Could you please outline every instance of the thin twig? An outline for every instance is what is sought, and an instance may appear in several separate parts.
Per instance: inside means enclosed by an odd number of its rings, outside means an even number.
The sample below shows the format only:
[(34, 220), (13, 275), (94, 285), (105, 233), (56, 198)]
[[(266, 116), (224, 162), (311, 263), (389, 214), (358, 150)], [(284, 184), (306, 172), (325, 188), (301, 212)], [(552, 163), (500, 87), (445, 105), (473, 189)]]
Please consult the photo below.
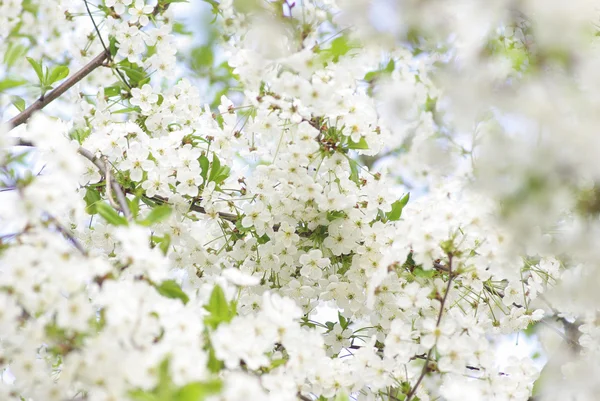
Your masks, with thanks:
[[(122, 189), (116, 181), (111, 179), (110, 178), (110, 172), (108, 172), (109, 178), (106, 178), (109, 167), (99, 159), (92, 154), (89, 150), (80, 147), (77, 152), (92, 162), (98, 169), (107, 182), (107, 185), (110, 180), (110, 187), (117, 197), (120, 206), (125, 214), (130, 216), (130, 212), (128, 211), (126, 199)], [(222, 219), (235, 223), (239, 219), (236, 214), (221, 212), (217, 212), (218, 216)], [(161, 196), (156, 195), (152, 197), (147, 198), (160, 204), (169, 203), (169, 199)], [(190, 206), (190, 210), (204, 214), (208, 214), (204, 207), (193, 203)], [(35, 145), (27, 140), (17, 139), (17, 146), (35, 147)], [(109, 189), (107, 187), (107, 194), (110, 203), (112, 197)]]
[[(449, 253), (448, 256), (448, 263), (447, 270), (448, 268), (449, 277), (445, 293), (442, 299), (438, 315), (436, 324), (436, 328), (438, 328), (440, 324), (442, 317), (444, 309), (445, 304), (449, 293), (454, 275), (452, 269), (453, 254)], [(420, 375), (417, 381), (408, 394), (405, 401), (410, 401), (415, 394), (419, 386), (430, 368), (428, 367), (434, 348), (437, 346), (435, 345), (431, 348), (430, 348), (426, 357), (424, 365)]]
[(105, 168), (106, 195), (108, 200), (112, 207), (118, 210), (121, 210), (120, 206), (115, 202), (112, 195), (111, 184), (112, 180), (111, 179), (111, 170), (109, 162), (107, 157), (106, 156), (102, 156), (102, 161), (104, 162)]
[[(93, 24), (96, 31), (98, 37), (105, 51), (109, 54), (108, 58), (111, 62), (112, 61), (112, 57), (109, 50), (104, 41), (100, 33), (100, 31), (95, 21), (89, 8), (88, 1), (84, 0), (85, 5), (87, 10), (87, 12)], [(124, 83), (131, 89), (132, 88), (116, 65), (114, 66), (115, 70)]]
[[(216, 212), (221, 219), (229, 221), (234, 223), (238, 221), (238, 216), (234, 214), (230, 213), (220, 212)], [(204, 207), (201, 206), (194, 203), (190, 204), (190, 210), (198, 212), (204, 214), (208, 214)], [(149, 197), (150, 200), (161, 203), (169, 203), (169, 200), (170, 199), (156, 195), (153, 197)]]
[[(116, 195), (118, 203), (127, 220), (131, 220), (132, 216), (127, 203), (127, 200), (122, 189), (116, 180), (107, 180), (107, 189), (110, 184), (110, 186)], [(102, 175), (102, 176), (106, 178), (108, 173), (110, 178), (110, 172), (105, 165), (102, 160), (98, 158), (89, 151), (81, 147), (80, 147), (77, 152), (92, 162), (98, 169)]]
[[(52, 91), (36, 101), (26, 109), (10, 120), (8, 123), (12, 128), (19, 126), (28, 120), (34, 112), (42, 109), (47, 105), (59, 97), (69, 89), (80, 81), (98, 67), (102, 65), (105, 60), (110, 56), (109, 52), (103, 51), (87, 64), (57, 87)], [(20, 144), (22, 146), (26, 146), (28, 145)]]
[(87, 251), (68, 229), (61, 224), (58, 220), (51, 215), (47, 214), (47, 219), (57, 230), (60, 233), (71, 242), (74, 247), (81, 253), (85, 256), (88, 255)]
[(312, 399), (308, 397), (303, 395), (300, 393), (298, 393), (297, 396), (300, 400), (305, 401), (313, 401)]

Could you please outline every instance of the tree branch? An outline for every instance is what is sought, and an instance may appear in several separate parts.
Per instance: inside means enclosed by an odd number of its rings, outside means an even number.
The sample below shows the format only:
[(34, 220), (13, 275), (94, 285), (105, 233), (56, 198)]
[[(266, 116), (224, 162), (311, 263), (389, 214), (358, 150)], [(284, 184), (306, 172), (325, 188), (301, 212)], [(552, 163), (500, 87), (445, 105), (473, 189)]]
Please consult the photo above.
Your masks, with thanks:
[[(449, 293), (454, 275), (452, 269), (453, 256), (450, 252), (448, 255), (448, 265), (447, 267), (449, 275), (449, 279), (447, 285), (446, 290), (442, 299), (438, 315), (436, 324), (436, 328), (439, 327), (442, 317), (444, 309), (445, 304)], [(425, 359), (425, 363), (422, 370), (420, 375), (417, 381), (408, 394), (405, 401), (410, 401), (415, 394), (418, 388), (425, 376), (429, 370), (428, 366), (434, 349), (437, 346), (435, 345), (429, 350)]]
[[(223, 219), (234, 223), (238, 220), (238, 216), (232, 213), (218, 212), (218, 216)], [(192, 203), (189, 210), (198, 212), (204, 214), (208, 214), (204, 207)], [(153, 201), (160, 203), (168, 203), (170, 199), (156, 195), (156, 196), (147, 198)]]
[[(97, 167), (101, 174), (105, 177), (107, 188), (110, 187), (114, 192), (116, 196), (121, 210), (124, 214), (127, 220), (131, 220), (132, 216), (128, 206), (126, 197), (122, 189), (116, 180), (110, 180), (110, 174), (109, 167), (105, 163), (90, 152), (86, 149), (80, 147), (77, 152), (89, 160)], [(109, 188), (106, 195), (112, 197)]]
[[(26, 109), (10, 120), (8, 123), (12, 128), (16, 127), (26, 122), (34, 112), (42, 109), (47, 105), (59, 97), (69, 89), (80, 81), (103, 63), (110, 55), (108, 51), (103, 51), (91, 61), (53, 90), (42, 98), (40, 98)], [(23, 146), (27, 146), (27, 145), (19, 143)]]
[(47, 215), (48, 223), (54, 225), (57, 231), (65, 237), (83, 256), (88, 256), (88, 252), (66, 227), (63, 226), (57, 219), (50, 215)]

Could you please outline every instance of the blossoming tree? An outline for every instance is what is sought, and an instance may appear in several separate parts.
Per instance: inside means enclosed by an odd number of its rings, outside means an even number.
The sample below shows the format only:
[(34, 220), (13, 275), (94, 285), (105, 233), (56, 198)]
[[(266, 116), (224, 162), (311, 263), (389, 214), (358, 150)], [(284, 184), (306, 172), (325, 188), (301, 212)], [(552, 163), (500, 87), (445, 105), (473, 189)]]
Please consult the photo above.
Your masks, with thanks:
[[(0, 357), (0, 400), (20, 401), (381, 400), (597, 400), (600, 365), (600, 302), (597, 234), (600, 230), (599, 85), (598, 10), (593, 1), (525, 0), (520, 1), (210, 0), (195, 3), (212, 13), (207, 43), (199, 44), (175, 12), (183, 0), (0, 0), (0, 110)], [(499, 365), (495, 343), (501, 335), (523, 332), (534, 337), (548, 362), (540, 371), (529, 354)]]

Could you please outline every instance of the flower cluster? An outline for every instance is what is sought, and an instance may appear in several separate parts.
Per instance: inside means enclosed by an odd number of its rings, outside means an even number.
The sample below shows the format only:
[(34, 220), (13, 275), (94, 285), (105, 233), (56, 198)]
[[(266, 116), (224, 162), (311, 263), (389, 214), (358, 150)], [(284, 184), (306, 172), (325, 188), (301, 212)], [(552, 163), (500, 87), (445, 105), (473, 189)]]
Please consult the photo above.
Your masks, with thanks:
[[(33, 65), (44, 100), (55, 70), (58, 83), (62, 53), (72, 69), (96, 52), (103, 56), (103, 74), (81, 85), (70, 120), (25, 111), (0, 130), (0, 197), (0, 399), (57, 401), (174, 400), (178, 401), (297, 400), (527, 400), (550, 377), (561, 376), (549, 397), (566, 397), (587, 363), (597, 371), (599, 331), (595, 236), (600, 209), (593, 135), (597, 99), (582, 83), (595, 82), (594, 61), (577, 62), (587, 48), (576, 41), (590, 34), (581, 28), (587, 7), (571, 11), (565, 25), (578, 31), (559, 41), (547, 28), (555, 19), (537, 0), (524, 1), (523, 14), (513, 15), (501, 0), (489, 5), (406, 2), (388, 14), (402, 28), (377, 30), (365, 19), (373, 10), (367, 1), (211, 1), (228, 79), (237, 83), (221, 92), (212, 108), (194, 76), (179, 77), (173, 11), (178, 1), (104, 0), (85, 4), (0, 1), (0, 50), (6, 50), (7, 69)], [(560, 354), (563, 373), (550, 361), (542, 374), (528, 355), (501, 364), (493, 357), (499, 336), (535, 329), (541, 320), (548, 326), (563, 324), (567, 346)], [(23, 21), (46, 21), (56, 41), (85, 28), (90, 35), (54, 53), (51, 37), (35, 48), (43, 62), (21, 60)], [(594, 383), (581, 379), (581, 397), (593, 399)], [(0, 92), (20, 86), (19, 81), (2, 79)], [(540, 330), (541, 343), (548, 348), (554, 340)]]

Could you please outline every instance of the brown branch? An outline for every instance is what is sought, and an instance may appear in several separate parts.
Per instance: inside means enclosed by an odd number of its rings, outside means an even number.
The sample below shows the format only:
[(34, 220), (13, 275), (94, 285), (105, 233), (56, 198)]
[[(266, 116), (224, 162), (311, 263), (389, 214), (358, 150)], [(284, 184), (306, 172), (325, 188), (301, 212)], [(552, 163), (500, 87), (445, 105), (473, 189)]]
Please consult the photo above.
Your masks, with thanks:
[[(438, 315), (436, 324), (436, 328), (439, 327), (442, 317), (444, 309), (445, 304), (449, 293), (454, 275), (452, 269), (453, 256), (450, 252), (448, 255), (448, 263), (447, 270), (448, 268), (449, 277), (445, 293), (442, 299)], [(408, 394), (405, 401), (410, 401), (415, 394), (418, 388), (425, 376), (429, 370), (429, 362), (431, 358), (434, 348), (437, 346), (435, 345), (428, 351), (423, 368), (419, 377), (417, 381)]]
[[(232, 213), (218, 212), (218, 216), (223, 219), (234, 223), (238, 221), (238, 216)], [(204, 207), (191, 203), (189, 210), (198, 212), (204, 214), (208, 214)], [(153, 197), (148, 197), (150, 200), (161, 203), (169, 203), (169, 199), (157, 195)]]
[[(131, 220), (132, 216), (128, 206), (126, 197), (122, 189), (116, 180), (110, 180), (110, 171), (107, 169), (109, 168), (101, 159), (97, 157), (89, 151), (81, 147), (80, 147), (77, 152), (92, 162), (98, 169), (102, 175), (105, 178), (107, 187), (109, 186), (115, 193), (121, 210), (124, 214), (127, 220)], [(111, 197), (109, 188), (107, 192)]]
[(47, 216), (48, 222), (54, 226), (58, 232), (64, 236), (83, 256), (88, 256), (88, 252), (66, 227), (63, 226), (57, 219), (52, 216), (48, 214)]
[[(113, 192), (116, 194), (120, 207), (129, 220), (131, 215), (129, 211), (124, 193), (119, 184), (114, 179), (110, 179), (110, 172), (108, 172), (106, 164), (100, 159), (96, 157), (88, 150), (80, 147), (77, 152), (92, 162), (98, 169), (103, 177), (109, 182)], [(234, 223), (238, 221), (238, 216), (235, 214), (222, 212), (218, 212), (218, 216), (223, 219)], [(161, 204), (169, 203), (169, 199), (157, 195), (153, 197), (148, 197), (148, 199)], [(208, 214), (204, 207), (192, 203), (190, 206), (190, 210), (204, 214)], [(17, 139), (16, 145), (19, 146), (34, 147), (35, 145), (27, 140)], [(110, 189), (107, 193), (110, 202), (111, 198)]]
[[(59, 97), (69, 89), (80, 81), (98, 67), (102, 65), (109, 56), (109, 52), (105, 51), (101, 53), (48, 94), (40, 98), (26, 109), (10, 120), (8, 123), (12, 128), (16, 127), (26, 122), (31, 116), (35, 112), (42, 109), (47, 105)], [(29, 146), (27, 145), (21, 144), (21, 146)]]
[(300, 400), (305, 401), (313, 401), (312, 399), (308, 397), (303, 395), (300, 393), (298, 393), (297, 396)]

